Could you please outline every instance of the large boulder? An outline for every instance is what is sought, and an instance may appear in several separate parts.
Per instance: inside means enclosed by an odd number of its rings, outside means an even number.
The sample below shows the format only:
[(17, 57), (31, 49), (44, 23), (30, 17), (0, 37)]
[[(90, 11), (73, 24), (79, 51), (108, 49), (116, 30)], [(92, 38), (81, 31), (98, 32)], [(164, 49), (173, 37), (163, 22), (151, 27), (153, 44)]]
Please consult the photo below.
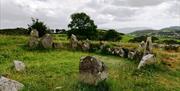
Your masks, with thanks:
[(95, 58), (96, 57), (89, 56), (87, 56), (80, 59), (79, 71), (80, 73), (79, 78), (81, 82), (92, 85), (96, 85), (101, 81), (105, 80), (108, 76), (107, 69), (106, 65), (101, 61)]
[(19, 91), (23, 89), (24, 85), (23, 84), (18, 82), (14, 80), (9, 79), (1, 76), (0, 79), (0, 91)]
[(141, 67), (146, 65), (147, 64), (152, 64), (156, 62), (155, 57), (153, 54), (148, 54), (144, 56), (143, 56), (138, 66), (138, 69), (142, 68)]
[(25, 65), (22, 61), (14, 60), (13, 63), (13, 67), (14, 65), (15, 70), (21, 72), (19, 71), (24, 71), (25, 69)]
[(49, 35), (51, 34), (45, 34), (41, 39), (41, 45), (45, 48), (52, 48), (53, 44), (53, 40), (52, 36)]
[(72, 33), (70, 40), (70, 44), (71, 48), (76, 49), (78, 46), (78, 42), (77, 37), (73, 34)]

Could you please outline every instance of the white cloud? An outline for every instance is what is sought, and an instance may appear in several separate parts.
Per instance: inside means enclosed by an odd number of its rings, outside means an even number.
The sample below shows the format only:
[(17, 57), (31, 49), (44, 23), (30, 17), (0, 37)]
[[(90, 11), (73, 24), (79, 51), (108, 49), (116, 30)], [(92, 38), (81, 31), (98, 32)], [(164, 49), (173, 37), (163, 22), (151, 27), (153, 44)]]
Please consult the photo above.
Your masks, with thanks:
[(91, 17), (99, 27), (100, 28), (112, 28), (135, 27), (147, 27), (158, 28), (171, 26), (176, 25), (180, 25), (180, 9), (180, 1), (178, 0), (140, 0), (127, 0), (1, 0), (0, 7), (1, 11), (0, 18), (0, 28), (15, 27), (27, 27), (27, 24), (31, 23), (31, 17), (35, 17), (38, 18), (43, 21), (51, 28), (67, 28), (67, 26), (70, 20), (70, 16), (72, 13), (79, 12), (84, 12), (91, 16)]

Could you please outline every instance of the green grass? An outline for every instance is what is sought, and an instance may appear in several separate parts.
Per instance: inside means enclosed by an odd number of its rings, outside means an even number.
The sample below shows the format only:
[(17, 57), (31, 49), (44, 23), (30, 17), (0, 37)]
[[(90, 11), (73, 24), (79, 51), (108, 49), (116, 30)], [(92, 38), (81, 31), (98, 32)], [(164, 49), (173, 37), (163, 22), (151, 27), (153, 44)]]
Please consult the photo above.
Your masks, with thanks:
[[(136, 70), (138, 63), (134, 61), (118, 57), (98, 54), (81, 52), (77, 51), (71, 51), (58, 49), (58, 50), (53, 49), (43, 50), (30, 50), (25, 46), (27, 42), (28, 38), (27, 36), (14, 36), (0, 35), (0, 74), (6, 75), (10, 78), (19, 81), (25, 85), (24, 91), (104, 91), (161, 91), (180, 91), (180, 69), (169, 69), (164, 66), (160, 64), (148, 66), (141, 70)], [(88, 55), (95, 56), (99, 59), (103, 61), (108, 67), (109, 77), (106, 81), (106, 83), (103, 83), (96, 87), (83, 84), (78, 81), (79, 64), (79, 60), (81, 56), (86, 56)], [(25, 72), (17, 72), (11, 68), (13, 60), (20, 60), (25, 63), (27, 67)], [(59, 42), (63, 41), (68, 41), (61, 36), (56, 35), (54, 40)], [(56, 87), (60, 87), (60, 89), (55, 89)]]

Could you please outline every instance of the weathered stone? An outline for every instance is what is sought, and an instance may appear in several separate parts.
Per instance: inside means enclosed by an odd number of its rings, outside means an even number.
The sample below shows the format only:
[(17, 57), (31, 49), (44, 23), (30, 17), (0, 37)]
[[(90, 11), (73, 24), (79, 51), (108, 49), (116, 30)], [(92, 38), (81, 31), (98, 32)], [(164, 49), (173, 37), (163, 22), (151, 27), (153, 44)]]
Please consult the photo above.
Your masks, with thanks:
[(37, 37), (30, 37), (28, 44), (28, 45), (30, 48), (34, 48), (38, 47), (39, 43), (39, 41)]
[(15, 70), (18, 71), (24, 71), (25, 69), (25, 65), (22, 61), (14, 60), (13, 62)]
[(130, 59), (134, 59), (135, 53), (136, 52), (129, 52), (128, 55), (129, 60)]
[(83, 42), (81, 46), (83, 51), (88, 51), (90, 48), (90, 44), (89, 40), (87, 40)]
[(124, 52), (124, 57), (127, 58), (128, 58), (129, 49), (125, 48), (122, 48)]
[(125, 53), (123, 49), (121, 48), (119, 52), (119, 56), (122, 57), (124, 57)]
[(73, 34), (72, 33), (70, 40), (70, 44), (71, 48), (76, 49), (78, 46), (78, 42), (77, 37)]
[(98, 61), (95, 57), (87, 56), (83, 58), (81, 58), (79, 67), (79, 71), (80, 73), (79, 78), (81, 82), (86, 83), (92, 85), (97, 85), (99, 82), (104, 80), (108, 77), (107, 68), (103, 62), (99, 60)]
[(24, 85), (23, 84), (18, 82), (14, 80), (9, 79), (1, 76), (0, 79), (0, 91), (19, 91), (23, 89)]
[(52, 48), (53, 44), (53, 38), (49, 35), (51, 34), (45, 34), (41, 39), (41, 43), (44, 48)]
[(141, 67), (146, 65), (147, 64), (152, 64), (156, 62), (155, 58), (153, 54), (148, 54), (144, 56), (143, 56), (138, 66), (138, 69), (142, 68)]
[(145, 46), (145, 42), (143, 40), (140, 44), (140, 45), (143, 49)]
[(152, 53), (152, 42), (151, 37), (147, 37), (147, 39), (145, 45), (144, 51), (144, 55)]
[(53, 43), (53, 48), (54, 48), (58, 49), (63, 47), (64, 46), (60, 43)]
[(31, 37), (37, 37), (38, 39), (39, 35), (39, 34), (37, 30), (35, 29), (33, 29), (30, 34)]

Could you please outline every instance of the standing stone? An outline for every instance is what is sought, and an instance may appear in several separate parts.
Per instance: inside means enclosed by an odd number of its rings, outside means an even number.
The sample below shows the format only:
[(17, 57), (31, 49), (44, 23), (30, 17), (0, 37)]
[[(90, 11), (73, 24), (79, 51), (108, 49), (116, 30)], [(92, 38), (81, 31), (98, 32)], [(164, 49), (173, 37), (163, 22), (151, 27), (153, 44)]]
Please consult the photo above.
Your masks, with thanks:
[(83, 50), (84, 51), (88, 51), (90, 48), (90, 44), (89, 40), (87, 40), (83, 42), (81, 46)]
[(19, 71), (24, 71), (25, 69), (25, 64), (22, 62), (17, 60), (13, 60), (15, 61), (13, 62), (15, 70), (21, 72)]
[(51, 34), (45, 34), (41, 39), (41, 43), (44, 48), (52, 48), (53, 44), (53, 38), (49, 35)]
[(35, 29), (33, 29), (30, 34), (31, 37), (37, 37), (38, 39), (39, 35), (39, 34), (37, 30)]
[(129, 52), (128, 55), (129, 60), (130, 59), (134, 59), (135, 53), (136, 52)]
[(98, 61), (95, 57), (87, 56), (85, 57), (80, 59), (79, 72), (80, 72), (79, 79), (81, 82), (92, 85), (97, 85), (99, 82), (104, 80), (108, 77), (107, 68), (103, 62), (99, 60)]
[(23, 89), (24, 85), (23, 84), (18, 82), (14, 80), (9, 79), (1, 76), (0, 79), (0, 91), (19, 91)]
[(147, 37), (147, 38), (144, 49), (144, 55), (152, 53), (152, 42), (151, 37)]
[(78, 42), (77, 37), (73, 34), (72, 33), (70, 40), (70, 44), (71, 48), (76, 49), (78, 46)]
[(33, 29), (30, 34), (30, 38), (28, 42), (28, 46), (31, 48), (36, 48), (39, 44), (39, 40), (38, 39), (39, 35), (37, 30)]
[(123, 49), (121, 47), (119, 54), (120, 57), (124, 57), (125, 53)]
[(144, 56), (143, 56), (138, 66), (138, 69), (142, 68), (141, 67), (146, 65), (147, 64), (151, 64), (156, 62), (155, 58), (153, 54), (148, 54)]
[(141, 48), (144, 48), (145, 46), (145, 42), (143, 40), (140, 44)]

